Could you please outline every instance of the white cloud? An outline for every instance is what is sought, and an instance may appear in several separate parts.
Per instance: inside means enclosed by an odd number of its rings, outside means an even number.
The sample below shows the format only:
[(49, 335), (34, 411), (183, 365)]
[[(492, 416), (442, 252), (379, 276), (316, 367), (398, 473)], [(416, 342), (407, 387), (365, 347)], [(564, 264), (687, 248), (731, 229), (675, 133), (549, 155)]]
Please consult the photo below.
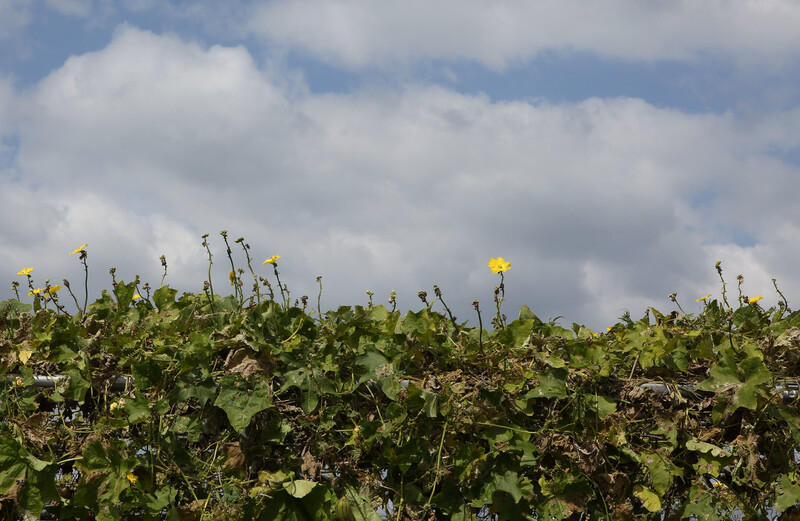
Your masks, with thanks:
[(93, 0), (45, 0), (46, 5), (50, 8), (55, 10), (60, 13), (66, 15), (82, 17), (86, 17), (91, 13), (93, 6)]
[[(796, 255), (798, 204), (791, 195), (799, 169), (770, 155), (775, 146), (790, 146), (780, 130), (791, 128), (798, 115), (787, 113), (744, 122), (729, 114), (689, 114), (655, 107), (637, 99), (591, 99), (575, 104), (494, 102), (486, 96), (469, 96), (438, 87), (368, 88), (347, 94), (314, 95), (260, 70), (245, 48), (200, 45), (123, 26), (105, 50), (73, 57), (16, 102), (23, 115), (15, 166), (26, 184), (0, 177), (3, 199), (12, 223), (0, 243), (0, 262), (15, 271), (31, 264), (58, 281), (62, 273), (75, 279), (74, 257), (48, 255), (89, 241), (94, 288), (102, 286), (108, 265), (118, 266), (118, 277), (129, 280), (138, 273), (154, 284), (160, 280), (159, 255), (166, 254), (170, 267), (168, 282), (190, 292), (201, 289), (207, 267), (199, 235), (210, 231), (217, 288), (225, 289), (226, 258), (218, 232), (222, 228), (249, 241), (257, 268), (265, 257), (282, 254), (281, 275), (296, 295), (316, 295), (315, 275), (324, 276), (323, 306), (364, 303), (369, 288), (380, 303), (396, 288), (402, 306), (418, 308), (417, 292), (438, 284), (461, 320), (474, 316), (469, 303), (478, 297), (486, 314), (497, 279), (485, 266), (489, 258), (501, 255), (513, 263), (506, 279), (507, 315), (528, 304), (545, 317), (559, 315), (600, 328), (629, 308), (635, 316), (646, 305), (670, 307), (666, 296), (674, 290), (686, 299), (701, 297), (714, 284), (713, 259), (730, 256), (743, 274), (786, 276), (785, 294), (800, 294), (800, 283), (783, 254)], [(741, 229), (752, 237), (756, 245), (734, 244)]]
[(710, 55), (757, 63), (767, 60), (779, 64), (788, 59), (797, 60), (800, 44), (800, 5), (790, 0), (718, 0), (711, 2), (684, 0), (673, 2), (640, 2), (635, 0), (534, 2), (514, 0), (501, 0), (380, 2), (349, 0), (334, 3), (321, 0), (277, 0), (254, 4), (249, 29), (274, 44), (305, 51), (322, 60), (355, 69), (365, 67), (392, 67), (421, 59), (474, 60), (492, 69), (502, 69), (512, 64), (529, 60), (548, 50), (585, 51), (608, 57), (635, 60), (691, 60)]
[(30, 2), (26, 0), (0, 0), (0, 40), (6, 40), (15, 38), (20, 30), (29, 24), (31, 19), (30, 8)]

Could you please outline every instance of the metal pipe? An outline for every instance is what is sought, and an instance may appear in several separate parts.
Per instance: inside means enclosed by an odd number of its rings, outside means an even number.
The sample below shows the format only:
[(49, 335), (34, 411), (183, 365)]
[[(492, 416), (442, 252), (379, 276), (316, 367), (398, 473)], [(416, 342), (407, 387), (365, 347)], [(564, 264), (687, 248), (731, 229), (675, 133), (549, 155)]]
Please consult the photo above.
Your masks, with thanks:
[[(68, 376), (64, 375), (42, 376), (44, 375), (33, 375), (33, 386), (41, 388), (54, 388), (56, 384), (68, 378)], [(123, 376), (113, 377), (110, 383), (110, 390), (115, 392), (127, 390), (132, 386), (133, 381), (133, 377)], [(21, 376), (6, 375), (5, 379), (7, 383), (13, 383)]]

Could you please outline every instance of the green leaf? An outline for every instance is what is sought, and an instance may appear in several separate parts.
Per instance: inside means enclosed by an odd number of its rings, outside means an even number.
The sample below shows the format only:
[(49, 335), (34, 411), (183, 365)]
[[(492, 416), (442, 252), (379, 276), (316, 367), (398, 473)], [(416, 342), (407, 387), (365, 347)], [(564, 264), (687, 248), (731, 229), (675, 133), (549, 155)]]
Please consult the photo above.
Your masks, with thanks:
[(301, 407), (305, 413), (309, 413), (313, 412), (316, 408), (319, 402), (319, 397), (317, 393), (313, 391), (309, 390), (310, 391), (303, 391), (301, 394)]
[(777, 482), (775, 489), (775, 501), (774, 506), (778, 514), (783, 512), (796, 504), (800, 499), (800, 486), (788, 475), (782, 475), (776, 480)]
[(718, 446), (692, 438), (686, 441), (685, 446), (687, 450), (698, 452), (709, 453), (713, 456), (718, 457), (724, 457), (729, 455), (728, 453)]
[(246, 381), (237, 374), (223, 376), (220, 380), (220, 392), (213, 405), (221, 408), (226, 414), (234, 430), (240, 433), (247, 427), (255, 414), (273, 406), (268, 386), (264, 380), (255, 380), (252, 390)]
[(539, 384), (527, 394), (531, 397), (542, 398), (565, 398), (567, 395), (566, 379), (569, 371), (565, 368), (551, 368), (538, 377)]
[(760, 329), (763, 324), (763, 319), (757, 307), (753, 305), (746, 305), (737, 309), (733, 314), (733, 323), (736, 328), (742, 331), (750, 331)]
[(672, 463), (669, 459), (658, 453), (642, 453), (640, 456), (640, 462), (647, 467), (653, 488), (659, 497), (663, 497), (672, 485), (674, 476), (683, 476), (683, 470)]
[(534, 319), (523, 320), (519, 319), (513, 321), (504, 328), (498, 331), (495, 337), (505, 345), (511, 347), (521, 347), (529, 337), (534, 325)]
[(69, 377), (69, 385), (66, 390), (61, 393), (66, 399), (77, 401), (79, 403), (83, 403), (86, 394), (91, 387), (91, 382), (83, 377), (83, 375), (81, 371), (77, 369), (69, 369), (62, 372)]
[(177, 292), (178, 291), (167, 286), (163, 286), (154, 291), (153, 299), (156, 306), (160, 309), (168, 309), (174, 305)]
[(302, 498), (311, 492), (318, 483), (316, 482), (304, 480), (295, 480), (293, 481), (285, 482), (282, 484), (284, 489), (292, 496), (296, 498)]
[(150, 416), (150, 402), (142, 392), (137, 392), (134, 396), (125, 399), (125, 408), (128, 413), (128, 420), (131, 425), (144, 422), (148, 420)]
[(119, 439), (114, 439), (105, 446), (100, 440), (91, 442), (83, 448), (83, 457), (76, 462), (76, 466), (87, 471), (82, 478), (73, 500), (74, 504), (86, 506), (103, 505), (114, 505), (119, 504), (121, 494), (131, 486), (126, 476), (136, 465), (136, 460), (125, 456), (126, 451), (125, 442)]
[(439, 398), (436, 394), (422, 389), (411, 383), (408, 390), (408, 396), (406, 403), (409, 408), (416, 411), (422, 409), (427, 417), (434, 418), (438, 415)]
[(359, 379), (358, 383), (362, 383), (368, 380), (379, 380), (386, 376), (392, 372), (391, 363), (381, 351), (374, 345), (366, 345), (363, 354), (357, 356), (354, 362), (357, 366), (364, 368), (364, 372)]
[(158, 489), (152, 494), (146, 494), (144, 504), (148, 512), (155, 514), (159, 513), (164, 509), (168, 508), (176, 499), (178, 491), (167, 484)]
[(131, 369), (134, 380), (134, 386), (138, 389), (147, 389), (156, 386), (162, 377), (162, 371), (160, 366), (154, 361), (150, 359), (146, 359), (132, 365)]
[(8, 315), (11, 318), (15, 318), (24, 313), (31, 311), (33, 307), (31, 304), (23, 303), (15, 299), (9, 299), (11, 300), (0, 301), (0, 316)]
[(346, 484), (345, 492), (345, 496), (350, 506), (355, 521), (382, 521), (382, 519), (370, 505), (370, 493), (366, 490), (358, 491), (352, 486)]
[(520, 310), (518, 319), (523, 320), (533, 320), (535, 326), (540, 326), (544, 324), (527, 305), (523, 305)]
[(768, 368), (764, 365), (763, 361), (760, 357), (754, 356), (746, 359), (739, 364), (739, 368), (743, 378), (746, 383), (755, 385), (767, 383), (772, 381), (772, 375)]
[(7, 493), (10, 488), (15, 485), (17, 480), (25, 479), (28, 463), (24, 457), (20, 454), (25, 452), (20, 443), (15, 439), (5, 436), (0, 436), (0, 469), (3, 469), (0, 473), (0, 495)]
[(509, 471), (502, 475), (502, 476), (495, 474), (493, 483), (495, 490), (505, 492), (511, 495), (515, 502), (519, 502), (523, 496), (523, 491), (519, 476), (513, 472)]
[(196, 370), (192, 372), (183, 374), (168, 394), (167, 397), (171, 404), (183, 403), (192, 398), (196, 398), (202, 407), (215, 396), (217, 391), (216, 386), (212, 378), (208, 376), (207, 371)]
[(608, 416), (610, 414), (616, 412), (617, 408), (616, 403), (612, 400), (603, 396), (596, 396), (592, 398), (595, 403), (596, 408), (598, 415), (601, 420)]
[(120, 311), (124, 310), (129, 307), (134, 295), (136, 291), (136, 282), (126, 283), (121, 281), (113, 288), (113, 292), (117, 299), (117, 304)]
[(727, 356), (723, 356), (719, 361), (710, 368), (709, 373), (709, 378), (698, 384), (697, 389), (703, 391), (717, 391), (724, 390), (734, 385), (741, 383), (735, 362)]
[[(494, 496), (496, 492), (504, 492), (508, 494), (514, 503), (518, 503), (524, 496), (528, 496), (532, 493), (533, 487), (529, 480), (526, 477), (520, 478), (516, 472), (508, 471), (502, 474), (498, 473), (492, 474), (492, 480), (484, 485), (481, 490), (480, 496), (471, 502), (471, 506), (479, 508), (484, 506), (493, 504), (495, 499)], [(541, 476), (539, 482), (541, 483), (545, 476)]]
[(756, 410), (758, 407), (758, 397), (760, 393), (758, 387), (750, 383), (747, 383), (737, 390), (731, 403), (735, 405), (734, 410), (742, 407), (751, 410)]
[(648, 511), (653, 512), (659, 512), (662, 508), (660, 499), (658, 495), (650, 489), (641, 485), (634, 485), (634, 494)]
[(174, 419), (174, 432), (177, 434), (184, 434), (187, 436), (187, 440), (192, 443), (200, 441), (201, 437), (204, 432), (204, 427), (199, 414), (193, 414), (189, 416), (179, 416)]

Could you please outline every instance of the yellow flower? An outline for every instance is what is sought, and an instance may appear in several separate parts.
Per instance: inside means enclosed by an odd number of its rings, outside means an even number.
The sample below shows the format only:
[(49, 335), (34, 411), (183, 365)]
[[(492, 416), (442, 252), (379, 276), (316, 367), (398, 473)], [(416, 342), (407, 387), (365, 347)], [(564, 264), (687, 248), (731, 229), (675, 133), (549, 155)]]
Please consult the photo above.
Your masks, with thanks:
[(88, 245), (88, 243), (86, 244), (84, 244), (76, 249), (68, 255), (73, 255), (79, 253), (85, 249)]
[(119, 407), (119, 403), (115, 402), (112, 402), (109, 407), (110, 412), (112, 412), (112, 413)]
[(60, 285), (53, 285), (55, 286), (50, 286), (48, 290), (47, 289), (46, 294), (53, 295), (63, 287)]
[(138, 293), (137, 293), (133, 295), (132, 300), (134, 300), (142, 298), (140, 294)]
[(276, 264), (276, 261), (281, 257), (280, 255), (276, 255), (267, 259), (262, 263), (265, 264)]
[(760, 296), (754, 297), (749, 299), (749, 303), (752, 304), (754, 304), (763, 298), (763, 297), (759, 295)]
[(16, 386), (20, 387), (24, 386), (24, 382), (21, 377), (16, 377), (15, 381), (14, 382)]
[(132, 473), (130, 472), (129, 471), (126, 475), (126, 477), (129, 481), (131, 484), (135, 484), (138, 481), (138, 477)]
[(488, 268), (489, 267), (493, 273), (499, 273), (507, 271), (511, 266), (510, 264), (501, 257), (495, 258), (491, 258), (488, 264)]
[(233, 270), (231, 270), (229, 274), (229, 280), (231, 285), (235, 285), (236, 283), (236, 272)]
[(696, 298), (696, 302), (705, 302), (708, 298), (712, 296), (712, 294), (709, 294), (705, 296), (697, 299)]
[(28, 296), (37, 295), (45, 290), (43, 289), (45, 288), (37, 288), (35, 289), (31, 289), (33, 290), (29, 291)]
[(34, 269), (33, 267), (28, 267), (18, 272), (17, 275), (24, 276), (28, 276)]

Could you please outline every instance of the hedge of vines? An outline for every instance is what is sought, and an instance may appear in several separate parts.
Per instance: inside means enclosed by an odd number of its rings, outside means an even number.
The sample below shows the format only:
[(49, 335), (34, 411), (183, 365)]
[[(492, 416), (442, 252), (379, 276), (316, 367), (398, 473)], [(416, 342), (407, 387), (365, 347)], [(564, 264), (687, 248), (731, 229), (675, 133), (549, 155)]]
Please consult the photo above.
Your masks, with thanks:
[(698, 314), (662, 314), (651, 308), (640, 321), (625, 316), (603, 333), (541, 320), (525, 306), (514, 321), (498, 320), (492, 331), (460, 324), (431, 304), (406, 314), (380, 306), (343, 307), (320, 316), (282, 302), (184, 293), (163, 286), (146, 298), (135, 298), (138, 284), (120, 282), (81, 312), (72, 314), (10, 300), (0, 304), (0, 519), (154, 520), (203, 519), (291, 520), (648, 519), (774, 519), (791, 515), (800, 496), (796, 450), (800, 445), (800, 421), (794, 377), (800, 374), (800, 315), (781, 306), (763, 310), (756, 299), (740, 299), (737, 310), (709, 297)]

